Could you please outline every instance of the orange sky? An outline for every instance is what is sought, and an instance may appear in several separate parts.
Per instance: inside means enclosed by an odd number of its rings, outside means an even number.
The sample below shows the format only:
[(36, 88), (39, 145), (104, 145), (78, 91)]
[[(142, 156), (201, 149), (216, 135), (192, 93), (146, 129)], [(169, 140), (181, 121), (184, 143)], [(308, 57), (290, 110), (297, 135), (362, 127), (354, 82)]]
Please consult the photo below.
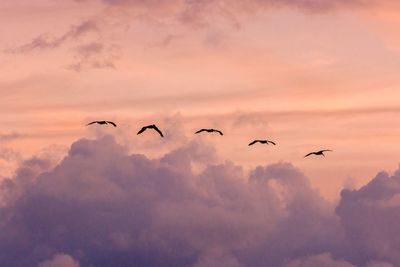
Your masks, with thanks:
[[(201, 6), (189, 6), (183, 1), (72, 1), (19, 0), (0, 2), (1, 55), (0, 60), (0, 176), (8, 176), (14, 169), (17, 162), (34, 154), (61, 157), (70, 143), (81, 137), (95, 137), (107, 132), (115, 135), (121, 143), (128, 144), (132, 151), (156, 155), (196, 138), (215, 146), (222, 160), (231, 160), (248, 168), (261, 164), (283, 161), (291, 162), (300, 168), (327, 198), (336, 199), (341, 188), (363, 185), (379, 171), (396, 169), (400, 159), (400, 87), (400, 38), (400, 6), (393, 1), (351, 1), (347, 5), (340, 1), (281, 1), (287, 4), (276, 5), (274, 1), (233, 1), (215, 0)], [(135, 133), (142, 124), (154, 122), (171, 134), (162, 144), (149, 135), (138, 140)], [(84, 124), (93, 119), (110, 119), (119, 123), (118, 129), (85, 128)], [(215, 136), (198, 137), (191, 134), (200, 127), (219, 127), (227, 134), (222, 138)], [(255, 138), (276, 140), (278, 147), (247, 147), (248, 142)], [(304, 153), (322, 148), (334, 149), (326, 158), (303, 158)]]

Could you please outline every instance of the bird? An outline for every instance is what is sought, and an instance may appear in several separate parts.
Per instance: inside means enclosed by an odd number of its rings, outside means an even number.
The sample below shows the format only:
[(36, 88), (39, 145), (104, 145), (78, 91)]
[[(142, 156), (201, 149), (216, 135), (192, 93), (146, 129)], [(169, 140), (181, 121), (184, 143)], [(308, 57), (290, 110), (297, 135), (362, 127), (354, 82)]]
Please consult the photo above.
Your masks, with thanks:
[(311, 155), (321, 155), (325, 157), (324, 152), (327, 151), (333, 151), (331, 150), (322, 150), (318, 151), (309, 153), (303, 157), (307, 157)]
[(148, 129), (152, 129), (156, 131), (160, 134), (161, 137), (164, 137), (163, 134), (155, 124), (151, 124), (153, 125), (148, 125), (141, 128), (137, 134), (138, 135), (142, 133)]
[(196, 132), (194, 133), (197, 134), (203, 132), (210, 132), (208, 133), (216, 132), (220, 134), (221, 135), (223, 135), (222, 131), (214, 129), (201, 129)]
[(270, 144), (268, 143), (275, 145), (276, 145), (276, 143), (272, 141), (268, 140), (255, 140), (251, 142), (251, 144), (250, 142), (248, 146), (254, 145), (254, 144), (258, 142), (258, 143), (265, 144)]
[(88, 126), (94, 124), (98, 124), (102, 125), (109, 124), (113, 125), (114, 127), (118, 127), (117, 126), (114, 122), (110, 121), (94, 121), (86, 125)]

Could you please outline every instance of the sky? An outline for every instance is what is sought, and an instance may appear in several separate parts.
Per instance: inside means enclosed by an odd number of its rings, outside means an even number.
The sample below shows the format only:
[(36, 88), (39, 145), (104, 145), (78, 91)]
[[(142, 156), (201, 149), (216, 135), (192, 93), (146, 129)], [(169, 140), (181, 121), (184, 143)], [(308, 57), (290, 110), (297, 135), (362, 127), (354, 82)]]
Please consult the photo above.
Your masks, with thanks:
[[(391, 220), (398, 220), (400, 137), (400, 37), (400, 2), (392, 0), (64, 0), (0, 1), (0, 204), (1, 239), (9, 240), (1, 245), (0, 262), (9, 266), (109, 266), (113, 262), (123, 266), (193, 266), (321, 266), (350, 266), (375, 267), (400, 265), (400, 259), (395, 252), (400, 246), (399, 239), (391, 235), (399, 229)], [(156, 123), (166, 135), (163, 139), (150, 132), (136, 136), (141, 126)], [(200, 128), (218, 128), (224, 135), (193, 135)], [(91, 120), (113, 120), (118, 128), (97, 125), (85, 126)], [(274, 140), (278, 145), (247, 146), (254, 139)], [(332, 149), (323, 157), (304, 157), (309, 151)], [(90, 223), (95, 225), (85, 240), (79, 235)], [(297, 221), (305, 229), (302, 235), (295, 231)], [(82, 225), (76, 224), (72, 217), (83, 216)], [(128, 206), (131, 201), (142, 201), (143, 205)], [(378, 222), (373, 216), (389, 218)], [(202, 236), (212, 230), (215, 236)], [(50, 219), (56, 210), (59, 217)], [(118, 221), (109, 221), (106, 214)]]

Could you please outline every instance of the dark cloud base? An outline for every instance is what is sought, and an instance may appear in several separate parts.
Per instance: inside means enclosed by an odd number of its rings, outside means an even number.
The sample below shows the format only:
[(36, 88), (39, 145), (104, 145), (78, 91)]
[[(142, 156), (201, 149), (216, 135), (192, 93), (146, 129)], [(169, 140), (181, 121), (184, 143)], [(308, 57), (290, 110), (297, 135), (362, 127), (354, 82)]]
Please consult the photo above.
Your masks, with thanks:
[[(68, 154), (57, 166), (53, 167), (46, 160), (33, 159), (22, 164), (14, 177), (1, 182), (0, 231), (0, 266), (34, 266), (45, 267), (110, 266), (211, 267), (306, 266), (323, 267), (334, 266), (345, 267), (358, 266), (375, 267), (400, 266), (400, 237), (398, 233), (400, 229), (400, 170), (391, 177), (385, 173), (380, 174), (360, 190), (343, 190), (341, 199), (336, 208), (321, 197), (300, 171), (287, 162), (257, 167), (248, 175), (243, 172), (241, 167), (228, 162), (223, 164), (211, 164), (213, 149), (197, 143), (190, 143), (157, 159), (149, 159), (143, 155), (128, 154), (126, 148), (116, 143), (112, 137), (108, 136), (97, 140), (79, 140), (72, 145)], [(196, 174), (191, 170), (194, 165), (203, 166), (204, 170)]]

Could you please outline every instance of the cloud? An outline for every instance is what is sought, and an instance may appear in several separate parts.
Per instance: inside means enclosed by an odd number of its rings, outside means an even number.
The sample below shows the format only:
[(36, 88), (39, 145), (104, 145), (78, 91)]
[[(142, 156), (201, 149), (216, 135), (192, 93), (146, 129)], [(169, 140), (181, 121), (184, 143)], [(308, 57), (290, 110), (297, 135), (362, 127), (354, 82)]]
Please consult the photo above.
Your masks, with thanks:
[(380, 2), (373, 0), (252, 0), (248, 1), (234, 0), (175, 0), (171, 1), (139, 0), (103, 0), (103, 3), (110, 6), (116, 6), (131, 7), (143, 11), (149, 15), (149, 13), (161, 15), (173, 15), (183, 23), (196, 24), (202, 24), (203, 18), (212, 14), (217, 15), (238, 25), (236, 15), (246, 13), (252, 13), (267, 10), (273, 8), (279, 8), (286, 7), (312, 13), (322, 13), (343, 8), (359, 8), (375, 4)]
[[(67, 44), (78, 42), (79, 44), (72, 49), (74, 56), (74, 62), (68, 65), (66, 68), (74, 71), (79, 72), (85, 69), (104, 69), (106, 68), (115, 69), (115, 60), (119, 58), (119, 46), (115, 44), (104, 41), (101, 36), (104, 29), (103, 20), (95, 18), (84, 21), (78, 24), (71, 25), (66, 32), (57, 37), (51, 37), (47, 34), (42, 34), (36, 37), (31, 41), (25, 44), (12, 48), (8, 49), (4, 52), (22, 54), (37, 50), (47, 50), (59, 48)], [(95, 33), (95, 36), (89, 35), (91, 33)]]
[(71, 257), (70, 255), (64, 254), (55, 254), (51, 260), (47, 260), (42, 262), (38, 264), (38, 267), (78, 267), (80, 266), (78, 262)]
[(352, 249), (353, 253), (351, 256), (353, 261), (360, 263), (365, 263), (372, 257), (382, 261), (386, 261), (395, 265), (400, 265), (400, 256), (397, 251), (400, 249), (400, 238), (395, 233), (400, 231), (400, 225), (397, 223), (400, 219), (400, 169), (392, 176), (384, 172), (380, 173), (369, 183), (358, 190), (343, 190), (341, 196), (341, 200), (336, 210), (337, 214), (340, 216), (341, 222), (347, 234), (347, 243)]
[(21, 135), (15, 132), (10, 132), (12, 133), (8, 133), (0, 134), (0, 142), (5, 142), (12, 141), (19, 138), (20, 136)]
[(165, 8), (179, 5), (183, 6), (187, 9), (196, 9), (198, 10), (210, 6), (214, 7), (223, 6), (233, 6), (250, 7), (254, 6), (261, 7), (273, 7), (286, 6), (298, 8), (311, 11), (332, 9), (341, 6), (362, 5), (375, 1), (363, 0), (292, 0), (254, 0), (246, 1), (245, 4), (239, 0), (230, 1), (226, 0), (179, 0), (171, 1), (163, 0), (165, 1), (144, 0), (102, 0), (105, 4), (117, 6), (129, 5), (138, 7), (159, 8)]
[[(317, 14), (330, 12), (345, 9), (361, 9), (382, 3), (376, 0), (251, 0), (247, 1), (237, 0), (102, 0), (101, 2), (107, 7), (111, 7), (114, 15), (119, 13), (121, 18), (130, 11), (129, 21), (131, 22), (133, 18), (143, 21), (153, 23), (158, 26), (175, 25), (174, 30), (177, 31), (177, 24), (194, 28), (212, 28), (218, 30), (208, 33), (205, 39), (205, 43), (211, 45), (221, 45), (226, 38), (226, 24), (230, 30), (231, 26), (236, 29), (240, 28), (244, 17), (250, 18), (255, 14), (268, 12), (272, 9), (287, 8), (292, 9), (311, 14)], [(79, 0), (80, 4), (84, 4), (91, 0)], [(114, 13), (117, 10), (122, 11)], [(167, 37), (166, 41), (169, 42)]]
[(369, 265), (368, 263), (366, 267), (394, 267), (394, 265), (390, 264), (390, 263), (377, 261), (373, 261), (369, 263)]
[(1, 148), (0, 151), (0, 159), (6, 160), (7, 161), (11, 161), (15, 160), (20, 159), (22, 158), (20, 153), (15, 151), (15, 150), (7, 148)]
[(87, 20), (75, 25), (70, 26), (69, 30), (64, 33), (60, 36), (51, 38), (48, 36), (43, 34), (36, 37), (31, 41), (25, 44), (21, 45), (17, 47), (6, 50), (6, 52), (11, 53), (25, 53), (36, 50), (40, 50), (57, 48), (63, 45), (69, 41), (78, 39), (84, 35), (91, 32), (97, 32), (99, 29), (96, 20)]
[[(258, 167), (248, 173), (232, 162), (218, 163), (212, 161), (214, 151), (196, 142), (189, 142), (157, 158), (150, 159), (141, 154), (129, 154), (127, 147), (117, 144), (113, 137), (105, 136), (94, 140), (82, 139), (72, 144), (66, 157), (55, 166), (48, 160), (36, 158), (22, 163), (14, 177), (4, 180), (0, 187), (2, 202), (0, 206), (0, 266), (65, 266), (121, 266), (167, 266), (198, 267), (228, 266), (235, 267), (282, 266), (286, 267), (299, 266), (366, 266), (370, 264), (399, 264), (396, 254), (397, 249), (398, 213), (398, 174), (391, 178), (381, 174), (365, 187), (355, 191), (343, 190), (343, 197), (335, 211), (334, 206), (322, 198), (300, 171), (289, 163), (276, 163)], [(192, 170), (194, 164), (203, 164), (204, 168), (197, 173)], [(372, 234), (365, 234), (372, 229)]]
[[(78, 42), (79, 44), (72, 49), (74, 58), (74, 62), (70, 64), (66, 67), (67, 69), (79, 72), (85, 69), (104, 69), (106, 68), (115, 69), (115, 60), (119, 58), (119, 51), (120, 47), (116, 44), (104, 41), (102, 37), (102, 33), (105, 29), (104, 20), (97, 18), (92, 18), (75, 25), (71, 25), (67, 31), (57, 37), (51, 37), (47, 34), (42, 34), (36, 37), (31, 41), (25, 44), (12, 48), (6, 50), (5, 52), (12, 53), (26, 53), (37, 50), (46, 50), (55, 49), (64, 46), (64, 45)], [(90, 35), (91, 33), (95, 33), (95, 35)]]
[(341, 260), (337, 260), (333, 259), (331, 254), (327, 253), (323, 253), (318, 255), (308, 257), (303, 259), (294, 260), (285, 265), (285, 267), (311, 267), (309, 266), (318, 267), (356, 267), (356, 266), (347, 262)]
[(68, 69), (73, 70), (79, 72), (86, 68), (98, 69), (102, 69), (107, 68), (115, 69), (116, 67), (114, 62), (118, 57), (118, 53), (119, 47), (116, 45), (107, 45), (102, 42), (97, 41), (93, 41), (88, 43), (77, 46), (74, 50), (75, 54), (75, 62), (67, 67)]

